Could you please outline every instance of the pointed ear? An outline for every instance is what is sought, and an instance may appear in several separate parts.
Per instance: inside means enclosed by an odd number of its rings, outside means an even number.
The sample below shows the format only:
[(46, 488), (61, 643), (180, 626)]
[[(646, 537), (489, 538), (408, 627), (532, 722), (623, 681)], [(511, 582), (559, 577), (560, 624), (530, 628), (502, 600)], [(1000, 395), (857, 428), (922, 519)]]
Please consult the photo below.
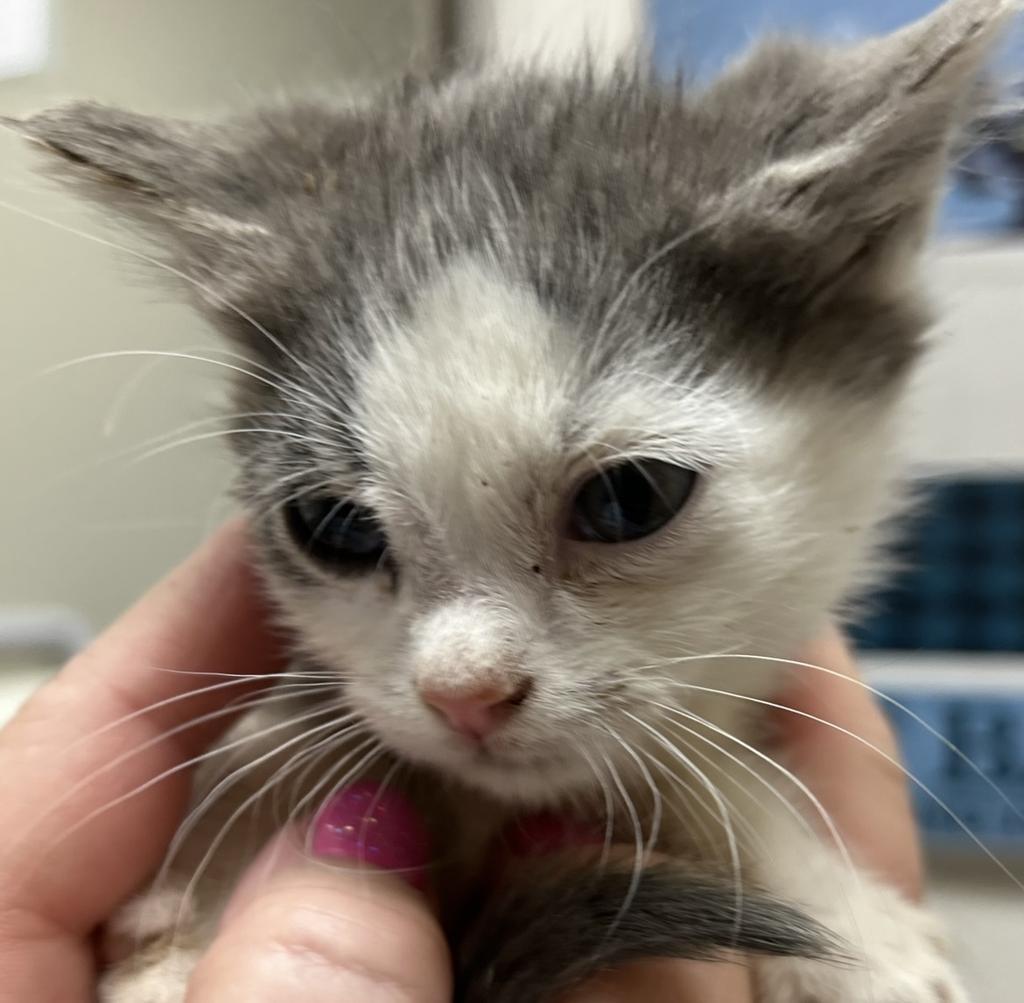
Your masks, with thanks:
[(721, 219), (720, 237), (729, 250), (784, 263), (792, 275), (798, 268), (805, 288), (819, 294), (856, 287), (858, 294), (873, 282), (875, 292), (901, 288), (928, 228), (953, 139), (968, 117), (979, 74), (1008, 18), (1019, 8), (1015, 0), (950, 0), (929, 17), (891, 36), (835, 52), (816, 46), (773, 43), (763, 46), (725, 76), (711, 92), (712, 99), (737, 101), (739, 91), (758, 95), (748, 112), (772, 123), (764, 136), (764, 161), (745, 179), (713, 200), (707, 210)]
[(79, 102), (19, 120), (4, 118), (2, 123), (54, 156), (48, 167), (56, 177), (83, 189), (94, 200), (114, 204), (130, 213), (171, 217), (184, 209), (189, 201), (189, 187), (194, 178), (197, 158), (202, 156), (203, 138), (200, 126), (145, 116), (89, 102)]
[(273, 325), (270, 299), (256, 303), (258, 293), (273, 286), (287, 270), (291, 248), (283, 233), (271, 239), (270, 216), (254, 175), (253, 159), (246, 160), (230, 126), (218, 128), (188, 122), (150, 117), (85, 101), (43, 112), (22, 120), (0, 119), (0, 123), (27, 138), (50, 156), (46, 172), (151, 238), (157, 256), (175, 278), (184, 279), (193, 299), (222, 325), (239, 322), (239, 311), (267, 313), (260, 322)]

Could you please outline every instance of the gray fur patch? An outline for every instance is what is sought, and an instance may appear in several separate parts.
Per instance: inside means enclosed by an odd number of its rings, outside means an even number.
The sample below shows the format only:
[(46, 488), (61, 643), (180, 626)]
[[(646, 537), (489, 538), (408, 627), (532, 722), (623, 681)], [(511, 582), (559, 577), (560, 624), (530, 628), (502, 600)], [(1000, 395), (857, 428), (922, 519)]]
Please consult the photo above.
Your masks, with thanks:
[(631, 873), (614, 870), (602, 873), (535, 864), (516, 872), (516, 883), (491, 902), (460, 953), (456, 999), (460, 1003), (546, 1003), (600, 971), (647, 957), (714, 960), (733, 950), (748, 954), (807, 957), (833, 962), (843, 961), (842, 949), (826, 931), (795, 908), (754, 889), (745, 889), (739, 914), (735, 886), (727, 879), (687, 872), (681, 866), (657, 865), (645, 871), (627, 912), (617, 916), (630, 891)]

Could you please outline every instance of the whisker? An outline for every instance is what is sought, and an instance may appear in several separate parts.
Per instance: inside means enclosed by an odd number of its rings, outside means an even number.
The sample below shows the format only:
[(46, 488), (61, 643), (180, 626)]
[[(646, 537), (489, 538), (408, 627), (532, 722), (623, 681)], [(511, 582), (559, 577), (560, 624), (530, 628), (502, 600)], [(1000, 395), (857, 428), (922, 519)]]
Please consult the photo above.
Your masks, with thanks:
[(634, 858), (630, 882), (623, 900), (605, 935), (606, 940), (610, 939), (614, 934), (633, 901), (639, 888), (645, 863), (642, 851), (643, 832), (637, 809), (612, 761), (606, 754), (602, 753), (602, 758), (608, 769), (609, 775), (624, 804), (632, 828), (634, 840)]
[(604, 799), (605, 819), (605, 828), (602, 849), (599, 866), (602, 871), (606, 869), (610, 856), (614, 835), (615, 812), (613, 795), (607, 780), (596, 764), (585, 746), (581, 745), (579, 751), (586, 761), (599, 785)]
[(238, 715), (247, 710), (251, 710), (275, 703), (296, 699), (296, 695), (315, 695), (336, 689), (335, 683), (325, 683), (317, 686), (301, 683), (281, 686), (266, 694), (249, 695), (241, 700), (181, 723), (120, 754), (112, 760), (103, 764), (98, 770), (78, 782), (53, 806), (53, 810), (67, 800), (83, 787), (143, 752), (191, 729), (227, 716)]
[(220, 438), (228, 438), (233, 436), (262, 434), (300, 442), (307, 445), (323, 447), (333, 449), (337, 448), (337, 443), (287, 430), (268, 427), (249, 427), (247, 428), (223, 428), (210, 432), (193, 435), (149, 449), (133, 457), (131, 462), (139, 463), (184, 446)]
[[(165, 858), (164, 869), (168, 867), (202, 817), (217, 800), (248, 774), (284, 751), (324, 731), (346, 725), (355, 715), (348, 714), (309, 728), (277, 745), (254, 759), (247, 761), (214, 784), (194, 806), (179, 827), (169, 845)], [(327, 704), (313, 711), (278, 723), (260, 732), (258, 737), (263, 738), (268, 734), (298, 725), (328, 713), (336, 714), (340, 707), (337, 702)]]
[[(132, 446), (101, 458), (90, 469), (121, 460), (136, 457), (136, 460), (147, 458), (148, 454), (146, 450), (163, 444), (186, 432), (212, 425), (222, 426), (221, 430), (227, 431), (233, 428), (229, 423), (237, 421), (259, 418), (278, 418), (330, 432), (339, 436), (343, 431), (337, 427), (300, 414), (291, 414), (287, 412), (262, 410), (211, 415), (187, 422), (172, 430), (148, 438)], [(318, 444), (324, 440), (314, 440)]]
[[(714, 849), (718, 842), (712, 835), (704, 815), (705, 809), (710, 813), (714, 806), (709, 806), (700, 791), (676, 772), (671, 770), (651, 753), (647, 753), (648, 758), (653, 766), (697, 804), (702, 809), (688, 820), (698, 824), (707, 847)], [(719, 788), (723, 801), (736, 825), (741, 827), (751, 845), (767, 851), (767, 842), (754, 828), (728, 795)], [(690, 752), (709, 765), (715, 768), (751, 799), (756, 801), (751, 791), (740, 783), (709, 755), (698, 748), (683, 735), (678, 735), (679, 739)], [(665, 721), (669, 724), (677, 724), (672, 721)], [(677, 809), (677, 817), (682, 818)]]
[(292, 352), (275, 336), (246, 312), (228, 300), (213, 288), (168, 263), (137, 250), (46, 217), (31, 211), (0, 199), (0, 208), (86, 240), (132, 256), (184, 281), (247, 323), (283, 355), (312, 377), (317, 378), (315, 372)]
[(897, 760), (861, 736), (850, 730), (812, 714), (776, 702), (673, 680), (674, 685), (746, 701), (811, 720), (846, 736), (875, 753), (896, 769), (936, 804), (1005, 876), (1009, 878), (1018, 889), (1024, 892), (1024, 883), (1013, 874), (1006, 865), (934, 791)]
[[(63, 831), (51, 849), (61, 844), (99, 816), (136, 797), (172, 776), (184, 770), (193, 768), (211, 758), (228, 752), (249, 742), (259, 740), (267, 735), (298, 722), (287, 721), (278, 723), (253, 735), (247, 735), (224, 745), (214, 747), (195, 757), (182, 763), (178, 763), (130, 791), (122, 794), (107, 803), (92, 810), (82, 819), (68, 830)], [(333, 708), (322, 708), (309, 716), (326, 712)]]
[[(1024, 822), (1024, 811), (987, 775), (983, 769), (952, 741), (904, 703), (862, 680), (850, 676), (840, 671), (812, 663), (779, 657), (756, 655), (736, 652), (727, 654), (718, 653), (706, 655), (687, 656), (677, 661), (681, 662), (724, 659), (740, 659), (810, 669), (834, 677), (861, 688), (884, 703), (899, 711), (937, 740), (976, 775), (1020, 821)], [(660, 664), (640, 668), (662, 668), (678, 660), (669, 658)]]
[(204, 363), (213, 367), (226, 369), (268, 386), (288, 398), (291, 390), (310, 399), (318, 405), (322, 404), (321, 400), (296, 384), (283, 384), (244, 367), (218, 359), (196, 353), (153, 349), (121, 349), (92, 353), (55, 364), (38, 372), (38, 377), (47, 377), (83, 365), (98, 361), (126, 358), (163, 359), (174, 359)]
[[(285, 776), (294, 767), (294, 757), (275, 772), (270, 779), (240, 804), (223, 824), (209, 844), (204, 854), (189, 880), (183, 893), (176, 928), (180, 928), (184, 919), (185, 913), (198, 885), (217, 852), (236, 822), (251, 807), (267, 794), (269, 788)], [(326, 726), (322, 725), (310, 730), (297, 738), (301, 739), (306, 738), (326, 727), (337, 726), (339, 722), (329, 722)], [(172, 858), (170, 849), (161, 871), (159, 880), (165, 880)], [(334, 739), (339, 739), (362, 725), (356, 724), (334, 735)], [(287, 743), (272, 751), (277, 754), (287, 747)], [(181, 848), (179, 841), (176, 849), (172, 843), (173, 852)]]
[[(691, 711), (652, 701), (652, 704), (665, 713), (681, 716), (687, 720), (706, 728), (734, 742), (753, 754), (779, 772), (787, 779), (807, 798), (818, 815), (852, 871), (854, 866), (848, 859), (848, 852), (835, 827), (833, 822), (821, 803), (805, 785), (780, 763), (725, 730), (713, 724), (703, 717)], [(773, 785), (750, 765), (699, 731), (677, 722), (669, 722), (684, 729), (687, 733), (709, 745), (758, 781), (777, 797), (806, 834), (814, 836), (814, 830), (794, 805)]]
[(180, 670), (156, 669), (161, 671), (200, 676), (213, 675), (231, 675), (229, 679), (168, 697), (137, 709), (86, 734), (75, 739), (71, 747), (72, 751), (84, 742), (93, 740), (115, 729), (158, 710), (195, 697), (207, 695), (213, 692), (238, 686), (245, 682), (258, 680), (266, 677), (255, 675), (243, 675), (195, 672), (185, 672)]
[(397, 760), (390, 766), (380, 783), (366, 811), (360, 827), (359, 840), (361, 851), (360, 861), (365, 864), (366, 860), (362, 853), (362, 848), (365, 847), (367, 833), (375, 812), (387, 788), (393, 779), (399, 768), (401, 762)]
[(301, 792), (304, 788), (311, 773), (319, 767), (325, 757), (336, 751), (338, 738), (332, 734), (320, 740), (308, 749), (298, 754), (296, 759), (304, 762), (304, 766), (293, 776), (291, 784), (291, 807), (283, 814), (279, 796), (282, 791), (282, 784), (275, 789), (271, 804), (271, 814), (279, 830), (299, 816), (296, 809), (301, 797)]
[(635, 750), (617, 734), (610, 730), (608, 732), (630, 758), (634, 761), (652, 796), (652, 814), (648, 837), (645, 846), (645, 862), (649, 860), (654, 851), (662, 823), (663, 801), (661, 794), (645, 764)]
[[(275, 673), (232, 673), (202, 670), (183, 670), (153, 666), (148, 670), (179, 675), (211, 677), (216, 678), (227, 678), (241, 680), (272, 680), (276, 678), (305, 679), (314, 679), (322, 681), (331, 678), (335, 678), (335, 674), (329, 670), (313, 672), (297, 672), (290, 669)], [(204, 692), (197, 690), (192, 693)]]
[(353, 756), (359, 754), (368, 748), (381, 748), (379, 740), (371, 734), (341, 760), (332, 766), (324, 776), (297, 803), (290, 812), (288, 818), (292, 820), (298, 819), (305, 812), (309, 805), (315, 803), (325, 787), (330, 787), (329, 793), (320, 799), (320, 804), (314, 811), (314, 815), (348, 781), (350, 774), (343, 778), (342, 782), (336, 783), (334, 779), (339, 769), (349, 762)]
[(738, 942), (743, 911), (742, 865), (737, 838), (732, 820), (719, 789), (693, 761), (687, 757), (657, 729), (653, 728), (650, 724), (623, 709), (621, 713), (648, 732), (669, 754), (680, 761), (703, 785), (715, 802), (726, 836), (729, 855), (734, 877), (736, 918), (735, 927), (735, 937)]
[[(688, 815), (683, 813), (682, 809), (673, 799), (668, 802), (683, 830), (691, 833), (690, 838), (694, 838), (693, 826), (700, 830), (695, 834), (698, 841), (697, 845), (702, 847), (710, 854), (716, 850), (719, 842), (712, 833), (709, 823), (709, 817), (714, 807), (708, 805), (692, 785), (648, 751), (647, 760), (666, 780), (699, 805), (699, 810)], [(749, 845), (761, 851), (767, 860), (773, 858), (766, 841), (754, 828), (729, 797), (722, 791), (723, 800), (734, 819), (735, 825), (740, 828)], [(699, 752), (681, 735), (679, 739), (695, 756)]]

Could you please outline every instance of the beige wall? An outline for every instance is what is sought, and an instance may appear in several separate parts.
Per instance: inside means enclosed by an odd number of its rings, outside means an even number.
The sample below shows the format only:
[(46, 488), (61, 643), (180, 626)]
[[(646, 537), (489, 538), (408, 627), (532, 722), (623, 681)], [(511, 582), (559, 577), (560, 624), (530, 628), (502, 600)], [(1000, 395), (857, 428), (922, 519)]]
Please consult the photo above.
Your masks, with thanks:
[[(151, 368), (143, 359), (95, 362), (52, 375), (38, 375), (48, 367), (87, 353), (137, 348), (183, 350), (213, 344), (199, 320), (141, 279), (143, 270), (123, 254), (0, 208), (0, 605), (61, 602), (84, 612), (95, 625), (104, 623), (185, 550), (228, 509), (221, 499), (230, 473), (215, 443), (191, 444), (137, 464), (115, 455), (144, 440), (211, 413), (221, 382), (219, 370), (172, 360)], [(198, 114), (245, 105), (253, 95), (329, 82), (371, 78), (400, 71), (412, 57), (429, 61), (434, 47), (434, 3), (420, 0), (53, 0), (53, 55), (43, 74), (0, 83), (0, 114), (28, 111), (66, 98), (88, 96), (150, 112)], [(31, 172), (32, 158), (12, 135), (0, 131), (0, 200), (61, 223), (117, 239), (124, 239)]]

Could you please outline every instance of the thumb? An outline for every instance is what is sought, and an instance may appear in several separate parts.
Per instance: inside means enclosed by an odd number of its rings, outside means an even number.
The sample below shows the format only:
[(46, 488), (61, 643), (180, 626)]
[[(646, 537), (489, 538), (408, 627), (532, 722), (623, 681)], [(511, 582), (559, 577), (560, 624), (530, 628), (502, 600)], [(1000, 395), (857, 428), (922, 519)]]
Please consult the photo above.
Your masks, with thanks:
[(300, 998), (305, 1003), (336, 1003), (340, 1000), (387, 1001), (391, 1003), (449, 1003), (452, 994), (447, 942), (421, 890), (430, 847), (425, 829), (410, 805), (399, 795), (361, 783), (338, 793), (318, 815), (310, 835), (311, 853), (304, 849), (302, 835), (292, 828), (275, 837), (243, 879), (223, 917), (217, 938), (193, 975), (187, 1003), (221, 1003), (230, 998), (251, 1003), (283, 1003)]

